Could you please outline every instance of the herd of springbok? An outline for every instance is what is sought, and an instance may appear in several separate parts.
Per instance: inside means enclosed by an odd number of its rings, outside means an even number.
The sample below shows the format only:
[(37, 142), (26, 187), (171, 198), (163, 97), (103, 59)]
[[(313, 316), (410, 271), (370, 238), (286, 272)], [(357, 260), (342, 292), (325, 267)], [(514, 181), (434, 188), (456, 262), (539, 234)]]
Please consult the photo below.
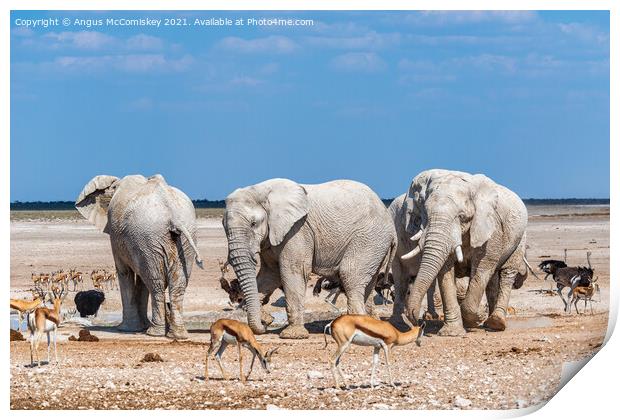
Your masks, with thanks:
[[(65, 271), (62, 269), (49, 273), (31, 273), (31, 279), (35, 289), (43, 289), (50, 291), (53, 287), (62, 285), (65, 290), (69, 291), (69, 285), (73, 285), (72, 291), (84, 290), (84, 281), (85, 277), (83, 273), (75, 268)], [(94, 288), (101, 290), (118, 290), (117, 276), (115, 271), (109, 272), (105, 269), (100, 269), (92, 270), (90, 274), (90, 279)]]

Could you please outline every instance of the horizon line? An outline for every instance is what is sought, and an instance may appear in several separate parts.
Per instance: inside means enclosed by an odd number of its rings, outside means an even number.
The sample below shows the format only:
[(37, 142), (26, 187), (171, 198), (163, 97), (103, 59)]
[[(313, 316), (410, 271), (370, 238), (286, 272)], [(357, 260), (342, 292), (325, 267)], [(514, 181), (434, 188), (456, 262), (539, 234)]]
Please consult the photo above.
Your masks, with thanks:
[[(566, 197), (564, 198), (521, 198), (525, 202), (565, 202), (569, 201), (576, 202), (597, 202), (600, 204), (610, 204), (610, 198), (600, 198), (592, 197), (586, 198)], [(43, 201), (39, 200), (31, 201), (24, 201), (17, 200), (9, 202), (12, 211), (14, 206), (19, 206), (17, 207), (32, 205), (74, 205), (76, 201), (70, 200), (55, 200)], [(204, 198), (190, 200), (194, 203), (208, 203), (221, 204), (225, 202), (225, 199), (220, 199), (212, 200)], [(384, 202), (392, 202), (396, 196), (391, 198), (379, 198)]]

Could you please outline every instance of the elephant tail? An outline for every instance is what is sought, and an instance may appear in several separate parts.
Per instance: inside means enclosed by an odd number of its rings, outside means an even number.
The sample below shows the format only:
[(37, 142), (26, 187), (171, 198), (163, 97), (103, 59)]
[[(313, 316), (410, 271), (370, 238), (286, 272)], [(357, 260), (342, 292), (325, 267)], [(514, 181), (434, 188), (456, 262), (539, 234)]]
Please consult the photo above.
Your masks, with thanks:
[[(524, 245), (524, 250), (522, 259), (526, 265), (528, 270), (534, 275), (534, 277), (540, 281), (544, 281), (536, 274), (531, 266), (527, 260), (527, 250), (528, 246)], [(524, 235), (522, 239), (522, 244), (523, 244), (525, 243), (526, 239), (526, 235), (524, 232)]]
[(195, 254), (195, 260), (198, 266), (204, 270), (203, 261), (196, 245), (193, 240), (192, 236), (184, 225), (179, 223), (177, 224), (173, 223), (170, 230), (178, 234), (183, 234), (192, 248)]
[(328, 344), (327, 337), (328, 332), (331, 336), (331, 325), (333, 321), (329, 323), (324, 327), (324, 336), (325, 344), (324, 349), (327, 348)]
[(528, 262), (526, 257), (524, 255), (523, 260), (531, 273), (532, 274), (540, 281), (543, 281), (534, 271), (530, 264)]
[(391, 269), (391, 265), (395, 255), (396, 254), (397, 244), (395, 239), (393, 239), (388, 252), (386, 256), (384, 261), (382, 263), (379, 272), (384, 272), (385, 274), (385, 279), (387, 280), (389, 276), (389, 273)]

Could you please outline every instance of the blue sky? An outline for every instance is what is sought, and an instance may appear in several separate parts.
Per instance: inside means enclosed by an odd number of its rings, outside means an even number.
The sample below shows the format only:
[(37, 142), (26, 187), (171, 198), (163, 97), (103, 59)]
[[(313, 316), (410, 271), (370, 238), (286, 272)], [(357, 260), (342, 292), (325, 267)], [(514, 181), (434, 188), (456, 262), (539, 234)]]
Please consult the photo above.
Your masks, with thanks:
[[(609, 14), (605, 12), (69, 12), (24, 12), (11, 13), (11, 201), (74, 200), (92, 175), (160, 174), (193, 198), (221, 199), (236, 188), (274, 177), (284, 177), (308, 184), (341, 178), (354, 179), (368, 184), (383, 198), (405, 193), (411, 178), (424, 169), (439, 167), (486, 174), (526, 198), (609, 197)], [(119, 27), (115, 26), (26, 28), (16, 24), (16, 20), (48, 17), (93, 19), (186, 17), (188, 23), (211, 17), (276, 17), (312, 19), (315, 24), (303, 27)]]

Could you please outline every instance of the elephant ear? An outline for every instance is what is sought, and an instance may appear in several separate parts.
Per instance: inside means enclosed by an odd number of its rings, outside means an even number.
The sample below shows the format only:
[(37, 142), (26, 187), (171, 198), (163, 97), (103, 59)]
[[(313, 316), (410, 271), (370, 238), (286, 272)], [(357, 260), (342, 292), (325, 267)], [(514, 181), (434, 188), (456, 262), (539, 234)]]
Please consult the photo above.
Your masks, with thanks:
[(107, 221), (107, 216), (108, 206), (117, 185), (118, 178), (114, 176), (100, 175), (95, 177), (86, 184), (75, 203), (75, 207), (79, 211), (81, 215), (92, 223), (99, 229), (106, 233)]
[(478, 248), (485, 244), (490, 238), (495, 230), (498, 228), (496, 211), (498, 200), (498, 194), (494, 183), (486, 177), (481, 175), (475, 175), (474, 189), (473, 194), (473, 201), (475, 210), (470, 229), (470, 243), (473, 248)]
[(268, 216), (269, 235), (269, 239), (272, 246), (278, 246), (283, 240), (286, 235), (297, 221), (307, 215), (309, 207), (308, 199), (306, 190), (300, 185), (292, 181), (284, 179), (277, 179), (269, 182), (269, 191), (267, 195), (265, 205)]
[(410, 234), (414, 233), (412, 229), (412, 218), (415, 218), (414, 200), (408, 193), (406, 197), (405, 197), (403, 205), (405, 214), (405, 231)]
[[(426, 196), (426, 191), (432, 179), (432, 175), (431, 171), (424, 171), (416, 176), (412, 181), (409, 190), (405, 199), (406, 214), (405, 217), (405, 229), (407, 233), (412, 234), (417, 233), (418, 229), (421, 225), (425, 225), (425, 219), (423, 207)], [(420, 219), (417, 224), (415, 218)]]

